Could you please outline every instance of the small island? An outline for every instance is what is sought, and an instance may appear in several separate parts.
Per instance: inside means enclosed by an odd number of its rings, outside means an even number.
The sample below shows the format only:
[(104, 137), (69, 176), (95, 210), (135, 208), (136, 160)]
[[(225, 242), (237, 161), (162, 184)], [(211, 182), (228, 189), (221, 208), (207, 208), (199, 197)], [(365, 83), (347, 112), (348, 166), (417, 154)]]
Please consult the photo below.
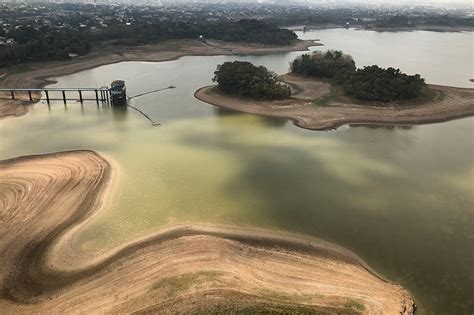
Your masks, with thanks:
[(368, 124), (413, 125), (441, 122), (474, 115), (474, 89), (460, 88), (426, 84), (424, 79), (418, 74), (408, 75), (395, 68), (381, 68), (375, 65), (357, 69), (352, 57), (339, 51), (331, 51), (323, 52), (317, 51), (310, 54), (304, 54), (291, 62), (291, 72), (279, 77), (264, 67), (257, 67), (247, 62), (227, 62), (218, 66), (213, 79), (218, 85), (203, 87), (195, 92), (195, 97), (210, 104), (249, 113), (292, 119), (298, 127), (315, 130), (333, 129), (346, 124)]

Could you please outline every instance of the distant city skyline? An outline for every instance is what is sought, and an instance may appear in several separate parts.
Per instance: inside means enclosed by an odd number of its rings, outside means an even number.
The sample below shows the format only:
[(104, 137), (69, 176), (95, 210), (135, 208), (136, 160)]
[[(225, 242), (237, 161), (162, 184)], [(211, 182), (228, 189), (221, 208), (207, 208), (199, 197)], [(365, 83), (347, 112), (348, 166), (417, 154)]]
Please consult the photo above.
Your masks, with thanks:
[[(286, 2), (330, 3), (355, 3), (364, 4), (362, 3), (371, 4), (383, 3), (392, 4), (424, 4), (422, 3), (431, 4), (470, 4), (474, 6), (474, 0), (287, 0)], [(134, 2), (136, 1), (118, 0), (51, 0), (3, 0), (2, 3), (9, 2), (13, 2), (17, 3), (26, 2), (24, 3), (33, 2), (55, 2), (57, 3), (66, 2)], [(179, 2), (216, 2), (216, 0), (176, 0)], [(135, 2), (147, 2), (149, 3), (156, 2), (167, 2), (167, 0), (139, 0)], [(251, 0), (219, 0), (225, 2), (254, 2)]]
[(187, 4), (196, 4), (200, 3), (215, 4), (235, 4), (239, 3), (243, 4), (290, 5), (303, 5), (329, 7), (354, 6), (389, 6), (393, 7), (402, 6), (430, 6), (456, 10), (457, 9), (466, 10), (470, 12), (474, 12), (474, 0), (385, 0), (0, 0), (0, 3), (26, 3), (30, 4), (35, 3), (54, 3), (58, 4), (67, 3), (92, 4), (107, 5), (113, 4), (134, 5), (148, 5)]

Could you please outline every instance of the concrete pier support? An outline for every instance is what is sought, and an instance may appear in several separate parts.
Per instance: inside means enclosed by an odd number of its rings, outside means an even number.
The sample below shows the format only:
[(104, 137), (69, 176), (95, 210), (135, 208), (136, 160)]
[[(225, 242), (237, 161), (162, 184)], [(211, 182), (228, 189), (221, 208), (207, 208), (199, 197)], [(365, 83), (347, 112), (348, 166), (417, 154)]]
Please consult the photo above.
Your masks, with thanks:
[[(15, 100), (24, 98), (21, 95), (28, 93), (28, 98), (30, 102), (34, 102), (34, 93), (44, 93), (44, 98), (49, 105), (53, 101), (63, 101), (66, 105), (68, 101), (72, 100), (77, 101), (77, 98), (70, 94), (78, 93), (80, 103), (88, 101), (95, 101), (99, 106), (99, 101), (110, 106), (114, 101), (112, 94), (111, 89), (106, 86), (102, 87), (82, 88), (83, 87), (61, 88), (53, 88), (55, 87), (47, 88), (0, 88), (1, 95), (5, 98)], [(18, 99), (18, 93), (20, 93), (20, 97)]]

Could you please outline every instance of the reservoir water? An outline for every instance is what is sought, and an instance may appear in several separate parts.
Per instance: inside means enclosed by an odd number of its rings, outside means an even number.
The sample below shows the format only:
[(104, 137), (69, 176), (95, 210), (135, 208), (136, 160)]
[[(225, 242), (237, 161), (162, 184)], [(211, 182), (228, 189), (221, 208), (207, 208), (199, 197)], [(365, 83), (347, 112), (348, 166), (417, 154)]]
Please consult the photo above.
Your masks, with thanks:
[[(89, 251), (111, 247), (154, 230), (166, 224), (199, 223), (247, 226), (304, 233), (332, 241), (354, 251), (385, 277), (406, 287), (414, 294), (421, 314), (468, 314), (473, 312), (474, 264), (474, 120), (470, 118), (434, 125), (403, 127), (347, 126), (331, 132), (308, 131), (295, 127), (291, 122), (220, 110), (195, 99), (192, 94), (199, 87), (210, 84), (216, 66), (226, 61), (245, 60), (265, 66), (278, 73), (286, 73), (291, 60), (302, 52), (259, 56), (184, 57), (178, 60), (158, 63), (127, 62), (105, 66), (56, 79), (60, 87), (109, 85), (113, 79), (125, 79), (129, 96), (173, 85), (177, 88), (133, 99), (130, 103), (163, 125), (156, 127), (134, 110), (97, 106), (93, 103), (72, 103), (65, 107), (61, 102), (53, 103), (50, 108), (39, 103), (24, 117), (0, 121), (0, 159), (72, 149), (92, 149), (113, 158), (120, 167), (120, 177), (109, 209), (99, 216), (74, 241), (78, 249)], [(359, 66), (375, 63), (384, 66), (396, 66), (407, 72), (418, 72), (431, 83), (468, 87), (473, 74), (472, 33), (442, 33), (420, 32), (384, 33), (338, 29), (300, 33), (300, 38), (319, 39), (328, 46), (311, 49), (339, 49), (352, 54)]]

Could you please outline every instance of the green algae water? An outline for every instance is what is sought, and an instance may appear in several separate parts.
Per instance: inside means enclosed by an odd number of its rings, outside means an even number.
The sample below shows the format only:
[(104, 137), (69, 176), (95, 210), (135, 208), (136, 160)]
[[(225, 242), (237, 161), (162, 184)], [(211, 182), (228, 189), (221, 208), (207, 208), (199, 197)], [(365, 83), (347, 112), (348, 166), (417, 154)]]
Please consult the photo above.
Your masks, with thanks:
[[(421, 314), (469, 314), (473, 311), (474, 185), (474, 119), (468, 118), (440, 124), (406, 127), (347, 126), (328, 132), (304, 131), (285, 119), (272, 119), (222, 110), (194, 99), (193, 94), (197, 88), (210, 84), (215, 65), (234, 60), (246, 60), (263, 65), (278, 73), (287, 73), (289, 62), (301, 52), (260, 56), (185, 57), (174, 61), (156, 63), (128, 62), (105, 66), (56, 79), (60, 87), (109, 85), (114, 79), (125, 79), (129, 96), (173, 85), (177, 88), (133, 99), (130, 104), (145, 112), (162, 126), (156, 127), (131, 108), (106, 107), (90, 102), (83, 104), (54, 102), (49, 109), (43, 101), (24, 117), (0, 121), (0, 159), (74, 149), (92, 149), (111, 157), (120, 165), (120, 176), (109, 209), (95, 219), (75, 241), (75, 246), (87, 251), (111, 247), (157, 229), (165, 224), (202, 223), (243, 226), (290, 231), (316, 236), (351, 249), (387, 278), (401, 284), (413, 293)], [(329, 45), (318, 49), (336, 48), (353, 53), (360, 66), (374, 61), (384, 66), (391, 63), (405, 71), (420, 72), (429, 82), (470, 88), (469, 78), (473, 64), (465, 49), (472, 51), (472, 33), (381, 33), (346, 30), (328, 30), (298, 34), (302, 37), (318, 39)], [(380, 48), (393, 42), (410, 42), (410, 51), (400, 52), (394, 60), (388, 51), (383, 55)], [(423, 56), (430, 50), (436, 69), (411, 62), (413, 54)], [(459, 47), (458, 53), (442, 51), (444, 41)], [(456, 55), (458, 66), (439, 62), (451, 54)], [(365, 45), (364, 55), (358, 45)], [(413, 43), (414, 34), (419, 40)]]

